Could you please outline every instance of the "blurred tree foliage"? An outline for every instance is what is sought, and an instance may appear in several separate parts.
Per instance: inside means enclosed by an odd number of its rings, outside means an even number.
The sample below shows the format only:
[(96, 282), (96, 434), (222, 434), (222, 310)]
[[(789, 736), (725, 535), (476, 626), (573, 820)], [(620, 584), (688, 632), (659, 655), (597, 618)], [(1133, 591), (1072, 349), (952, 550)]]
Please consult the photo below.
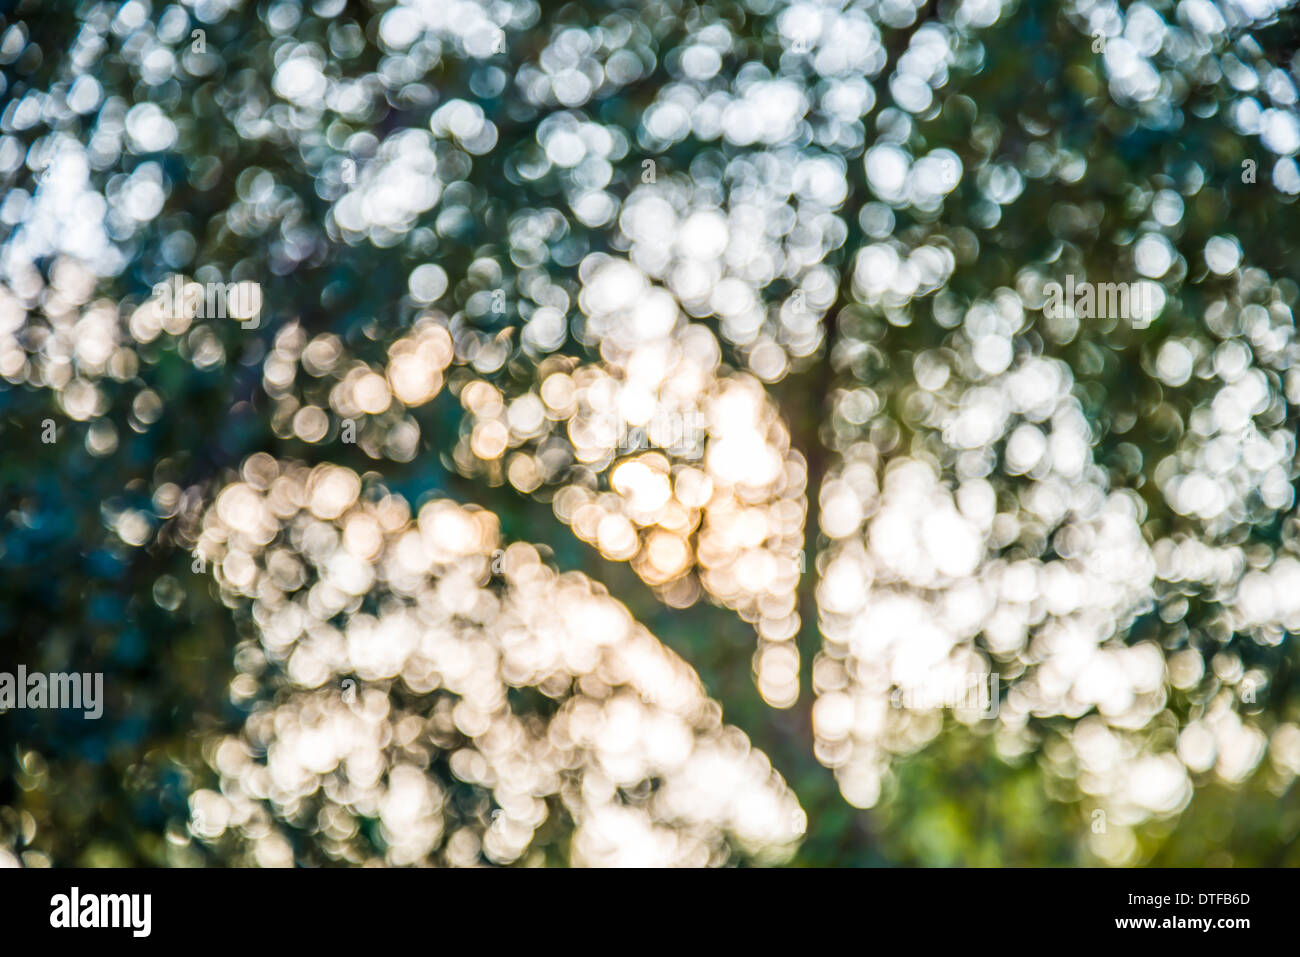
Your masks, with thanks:
[[(553, 565), (594, 578), (697, 671), (707, 692), (783, 776), (808, 817), (794, 865), (1299, 864), (1300, 695), (1285, 560), (1295, 560), (1296, 284), (1297, 21), (1289, 4), (962, 2), (438, 2), (17, 2), (0, 20), (0, 228), (4, 297), (0, 310), (0, 666), (105, 673), (106, 714), (15, 710), (0, 716), (0, 852), (31, 865), (211, 865), (249, 860), (235, 838), (199, 842), (191, 832), (191, 794), (218, 782), (203, 742), (237, 729), (285, 685), (282, 674), (252, 694), (231, 693), (258, 645), (258, 625), (192, 554), (201, 515), (251, 454), (343, 466), (415, 504), (433, 495), (492, 510), (506, 540), (545, 544)], [(795, 586), (798, 697), (774, 708), (752, 615), (696, 580), (691, 602), (573, 531), (555, 493), (580, 467), (528, 483), (476, 446), (468, 383), (485, 379), (510, 398), (533, 391), (555, 370), (616, 362), (582, 289), (599, 263), (629, 258), (674, 294), (719, 346), (719, 373), (764, 382), (802, 476), (804, 573)], [(1138, 596), (1105, 611), (1107, 648), (1159, 648), (1159, 688), (1138, 689), (1140, 721), (1104, 699), (1036, 709), (1013, 691), (1054, 653), (1031, 642), (1004, 648), (980, 627), (967, 643), (1004, 681), (1003, 716), (1021, 714), (1009, 747), (991, 722), (940, 717), (941, 730), (847, 754), (819, 711), (818, 660), (848, 661), (854, 615), (829, 606), (830, 572), (874, 539), (822, 527), (855, 461), (883, 478), (895, 458), (930, 462), (944, 489), (984, 488), (1016, 528), (987, 530), (980, 552), (990, 561), (1047, 562), (1110, 563), (1104, 542), (1074, 549), (1067, 506), (1035, 520), (1035, 440), (1064, 468), (1072, 428), (1085, 438), (1071, 487), (1129, 494), (1140, 548), (1191, 541), (1228, 571), (1148, 573)], [(457, 350), (441, 393), (389, 415), (358, 416), (361, 441), (346, 443), (333, 379), (315, 375), (287, 403), (266, 384), (289, 327), (377, 368), (426, 311), (439, 309)], [(757, 279), (754, 328), (716, 294), (720, 272), (693, 277), (656, 263), (655, 227), (709, 245), (695, 208), (734, 210), (766, 190), (790, 222), (781, 235), (748, 237), (779, 264)], [(262, 284), (260, 325), (208, 321), (176, 334), (140, 335), (130, 322), (155, 285), (172, 274)], [(1031, 358), (1069, 370), (1043, 431), (1018, 432), (1014, 414), (986, 432), (963, 419)], [(1095, 319), (1044, 316), (1043, 284), (1069, 275), (1159, 287), (1159, 316)], [(1141, 778), (1146, 754), (1175, 755), (1192, 786), (1168, 808), (1087, 778)], [(555, 807), (523, 861), (566, 864), (571, 822)], [(922, 594), (937, 619), (946, 584), (875, 573), (848, 591)], [(1088, 718), (1105, 712), (1130, 761), (1089, 770)], [(76, 351), (99, 333), (74, 319), (105, 300), (116, 332), (104, 358)], [(290, 824), (297, 862), (338, 861), (309, 821)], [(94, 295), (67, 292), (84, 280), (58, 276), (69, 260), (89, 261)], [(329, 415), (324, 439), (294, 414), (312, 403)], [(1117, 583), (1081, 574), (1082, 605)], [(492, 799), (474, 790), (465, 815), (491, 818)], [(645, 198), (677, 205), (669, 225), (636, 225), (663, 213)], [(610, 476), (593, 466), (575, 484), (608, 490)], [(1245, 580), (1277, 572), (1264, 599)], [(361, 835), (382, 853), (383, 837), (371, 820)], [(867, 681), (845, 664), (834, 687)], [(423, 199), (410, 176), (439, 184)], [(401, 133), (426, 137), (403, 154)], [(384, 443), (414, 433), (413, 450)], [(1259, 396), (1226, 390), (1258, 381)]]

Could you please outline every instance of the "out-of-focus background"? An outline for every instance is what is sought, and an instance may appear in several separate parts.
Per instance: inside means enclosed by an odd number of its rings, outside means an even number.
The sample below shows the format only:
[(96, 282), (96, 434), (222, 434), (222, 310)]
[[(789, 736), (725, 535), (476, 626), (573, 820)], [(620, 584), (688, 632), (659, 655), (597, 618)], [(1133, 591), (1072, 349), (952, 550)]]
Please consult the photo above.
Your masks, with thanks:
[(514, 0), (17, 1), (0, 20), (0, 671), (103, 673), (105, 714), (13, 708), (0, 713), (0, 863), (27, 865), (1268, 865), (1300, 863), (1300, 688), (1295, 681), (1300, 604), (1296, 469), (1300, 24), (1290, 3), (1264, 0), (1158, 2)]

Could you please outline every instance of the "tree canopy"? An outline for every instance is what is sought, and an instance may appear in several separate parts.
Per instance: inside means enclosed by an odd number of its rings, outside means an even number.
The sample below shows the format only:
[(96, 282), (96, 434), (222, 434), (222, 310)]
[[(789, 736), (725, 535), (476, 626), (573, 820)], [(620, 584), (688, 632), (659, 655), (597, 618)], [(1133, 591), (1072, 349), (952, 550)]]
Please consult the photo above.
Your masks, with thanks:
[(637, 0), (323, 0), (19, 3), (0, 22), (0, 624), (8, 666), (104, 674), (105, 714), (17, 709), (0, 714), (0, 860), (34, 865), (625, 864), (1297, 864), (1300, 761), (1300, 543), (1295, 500), (1300, 345), (1295, 338), (1300, 48), (1292, 3), (1270, 0), (1116, 2), (1015, 0)]

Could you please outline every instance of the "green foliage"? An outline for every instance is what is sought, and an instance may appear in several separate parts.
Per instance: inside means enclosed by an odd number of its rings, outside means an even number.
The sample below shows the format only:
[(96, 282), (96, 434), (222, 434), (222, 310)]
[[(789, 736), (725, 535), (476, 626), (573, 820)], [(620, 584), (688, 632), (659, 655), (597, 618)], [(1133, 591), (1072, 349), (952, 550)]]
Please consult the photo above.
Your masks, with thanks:
[[(442, 801), (439, 837), (405, 861), (379, 807), (345, 795), (342, 771), (305, 800), (238, 792), (237, 776), (218, 766), (220, 742), (240, 741), (261, 761), (252, 726), (354, 672), (331, 664), (314, 686), (267, 639), (269, 614), (325, 577), (285, 586), (275, 551), (310, 552), (288, 512), (259, 544), (256, 585), (242, 585), (216, 501), (259, 469), (343, 466), (367, 507), (447, 501), (488, 510), (502, 543), (534, 543), (544, 564), (598, 583), (698, 676), (705, 694), (766, 758), (807, 815), (795, 844), (750, 841), (733, 825), (655, 817), (701, 843), (709, 862), (800, 866), (1296, 865), (1296, 19), (1289, 3), (1252, 20), (1239, 5), (853, 2), (431, 4), (430, 22), (390, 2), (85, 3), (72, 8), (25, 0), (0, 21), (0, 669), (103, 671), (105, 717), (88, 722), (75, 710), (0, 713), (0, 850), (31, 866), (582, 862), (583, 804), (561, 788), (534, 795), (545, 813), (518, 854), (489, 847), (505, 798), (454, 756), (476, 751), (450, 690), (411, 689), (393, 671), (375, 684), (395, 713), (429, 720), (410, 749)], [(557, 412), (544, 385), (552, 377), (656, 409), (712, 410), (726, 395), (750, 395), (754, 441), (729, 452), (713, 419), (705, 465), (651, 438), (649, 453), (601, 447), (585, 457), (581, 403)], [(654, 530), (681, 531), (668, 517), (634, 524), (630, 551), (565, 503), (632, 511), (617, 469), (634, 458), (674, 478), (698, 466), (718, 494), (688, 511), (684, 560), (659, 574)], [(967, 720), (891, 699), (927, 639), (947, 643), (931, 665), (1002, 675), (998, 720)], [(154, 284), (180, 273), (204, 283), (259, 282), (264, 306), (255, 328), (210, 315), (149, 327)], [(1152, 316), (1048, 316), (1046, 285), (1149, 282), (1161, 307)], [(585, 687), (510, 680), (507, 710), (544, 738)], [(401, 588), (375, 586), (314, 623), (341, 630), (384, 616)], [(196, 793), (257, 809), (254, 825), (195, 827)], [(666, 789), (665, 774), (619, 786), (616, 805), (645, 809)], [(420, 351), (431, 384), (401, 391), (398, 342)], [(769, 524), (745, 547), (718, 545), (746, 507)], [(727, 458), (776, 461), (775, 478), (726, 482)], [(486, 568), (467, 585), (506, 599), (523, 579)], [(359, 399), (362, 375), (383, 380), (383, 402)], [(882, 610), (909, 601), (896, 642)], [(1027, 568), (1032, 596), (1007, 598)]]

